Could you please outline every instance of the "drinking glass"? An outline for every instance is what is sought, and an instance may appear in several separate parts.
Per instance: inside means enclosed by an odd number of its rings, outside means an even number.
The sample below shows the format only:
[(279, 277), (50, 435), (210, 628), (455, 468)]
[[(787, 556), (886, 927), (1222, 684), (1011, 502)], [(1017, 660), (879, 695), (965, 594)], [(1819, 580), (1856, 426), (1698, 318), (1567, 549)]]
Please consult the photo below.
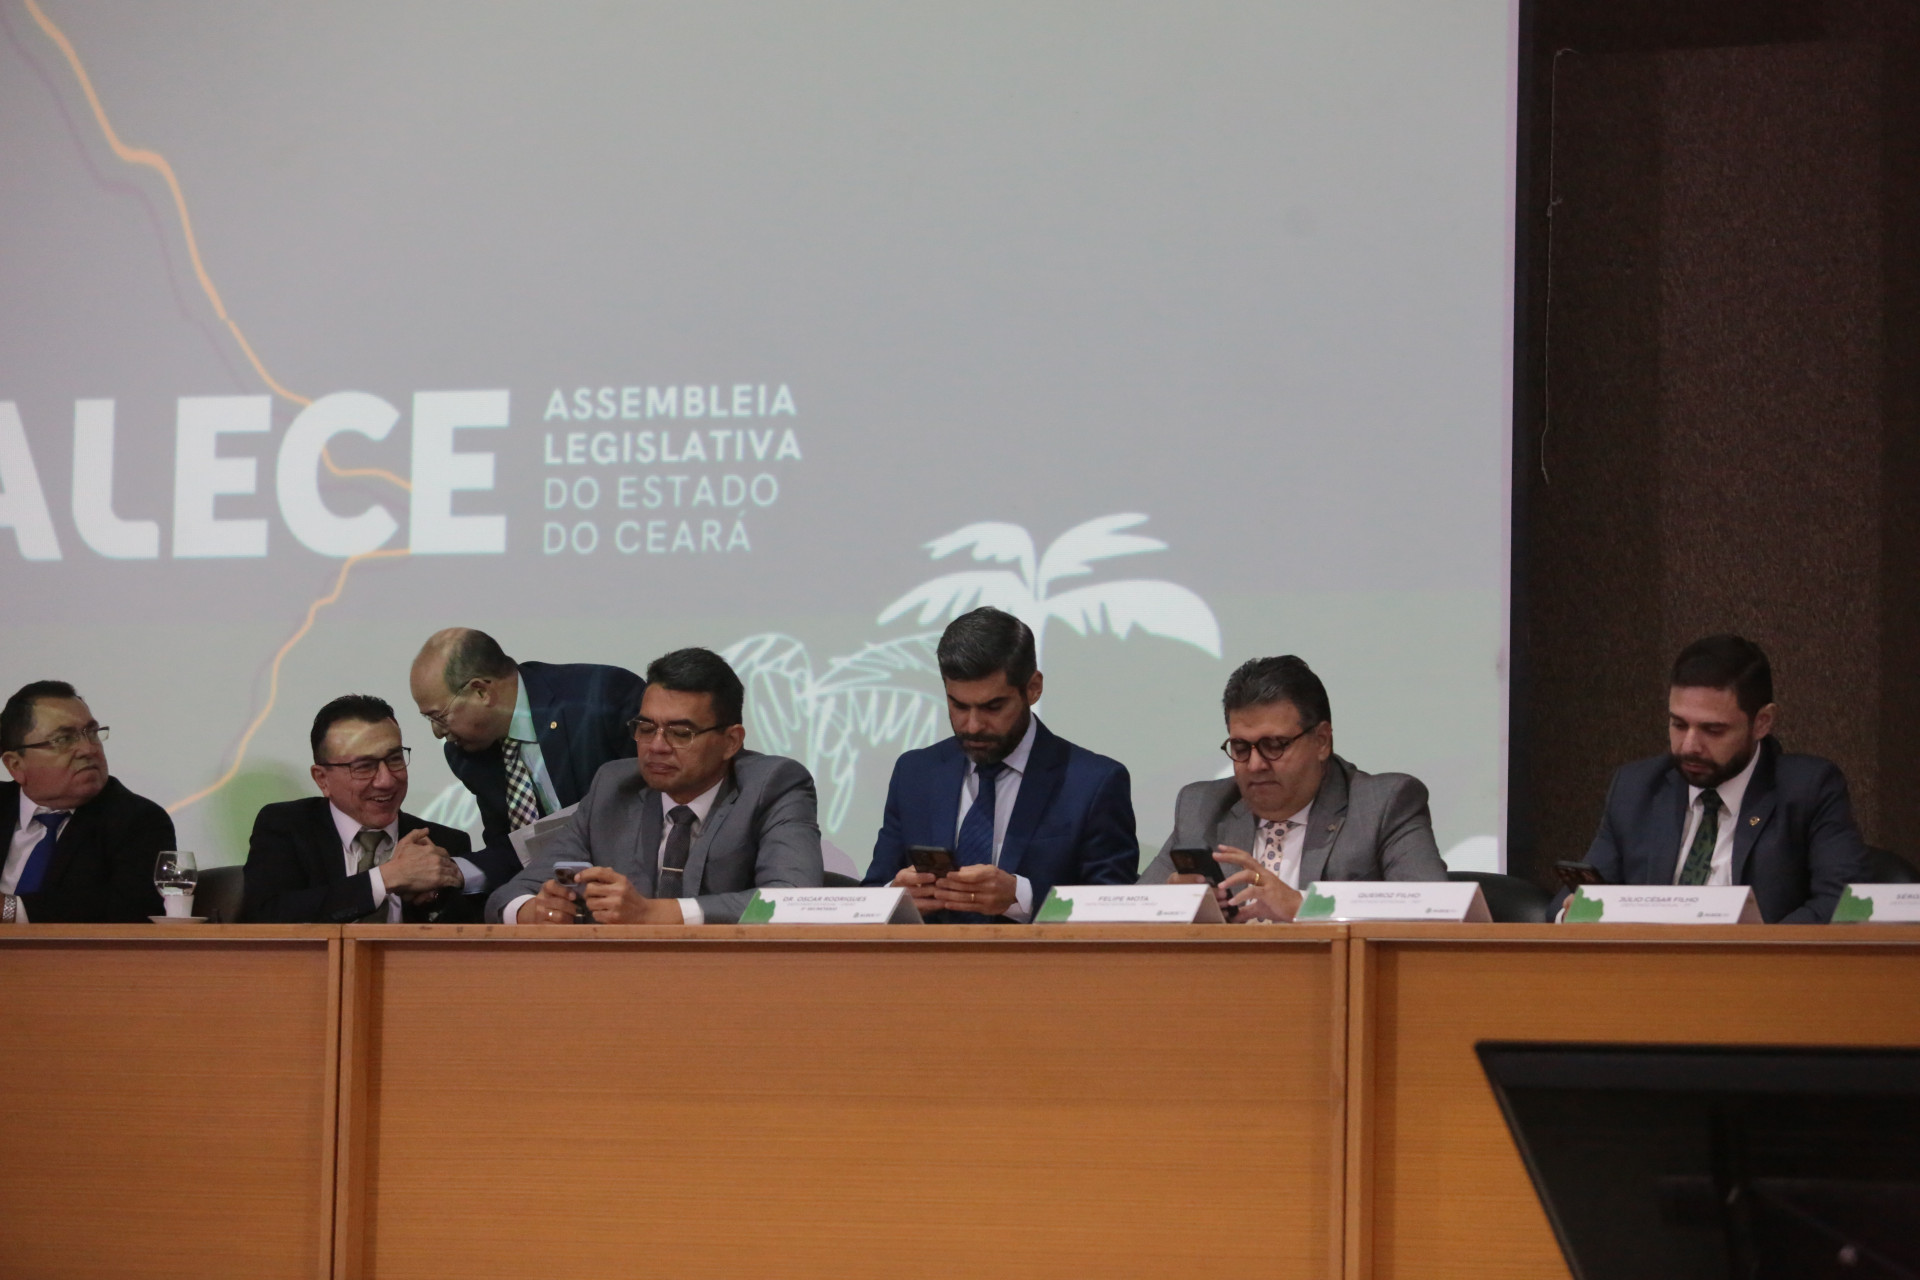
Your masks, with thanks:
[(188, 851), (163, 851), (158, 854), (155, 865), (154, 882), (161, 895), (166, 916), (177, 918), (192, 917), (193, 898), (197, 881), (197, 866), (195, 854)]

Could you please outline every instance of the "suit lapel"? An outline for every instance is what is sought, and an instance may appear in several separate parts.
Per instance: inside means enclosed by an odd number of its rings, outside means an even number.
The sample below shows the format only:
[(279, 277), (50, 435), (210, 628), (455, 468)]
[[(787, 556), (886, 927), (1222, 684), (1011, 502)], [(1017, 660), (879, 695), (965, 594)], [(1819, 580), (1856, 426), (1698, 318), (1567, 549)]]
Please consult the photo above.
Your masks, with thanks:
[[(102, 812), (111, 805), (118, 783), (110, 777), (99, 795), (74, 810), (57, 837), (41, 885), (42, 893), (58, 888), (65, 874), (85, 846), (94, 839), (94, 828), (101, 820)], [(18, 823), (17, 796), (14, 822)]]
[(635, 852), (636, 874), (630, 878), (639, 886), (642, 896), (653, 897), (657, 887), (659, 854), (664, 822), (663, 807), (664, 795), (649, 787), (643, 788), (637, 848)]
[[(998, 868), (1010, 874), (1016, 874), (1026, 847), (1063, 782), (1069, 751), (1069, 747), (1038, 722), (1037, 731), (1002, 844)], [(958, 796), (951, 812), (958, 813)]]
[(1663, 791), (1653, 808), (1660, 821), (1656, 844), (1648, 853), (1651, 884), (1674, 884), (1681, 854), (1680, 844), (1685, 831), (1689, 801), (1687, 784), (1670, 764), (1664, 774)]
[(1311, 807), (1308, 829), (1305, 833), (1297, 889), (1304, 891), (1307, 886), (1324, 877), (1334, 842), (1345, 821), (1349, 798), (1349, 765), (1338, 756), (1332, 756)]
[(310, 820), (303, 824), (301, 833), (302, 855), (309, 863), (310, 870), (317, 870), (323, 883), (336, 883), (348, 878), (344, 851), (337, 828), (334, 823), (330, 802), (324, 796), (313, 801)]
[(958, 817), (964, 785), (971, 764), (955, 739), (947, 739), (945, 744), (951, 751), (938, 762), (933, 778), (934, 795), (926, 811), (931, 826), (916, 837), (908, 839), (907, 844), (920, 843), (938, 847), (953, 848), (957, 845)]
[(684, 896), (698, 896), (709, 851), (722, 828), (730, 817), (741, 790), (731, 768), (705, 819), (700, 833), (692, 843), (682, 880)]
[(1774, 809), (1776, 799), (1774, 762), (1776, 749), (1770, 746), (1771, 738), (1762, 739), (1761, 758), (1755, 766), (1743, 798), (1741, 813), (1736, 817), (1731, 868), (1731, 884), (1738, 885), (1746, 883), (1746, 867), (1760, 833), (1764, 830)]
[(548, 777), (562, 806), (575, 801), (585, 793), (585, 784), (574, 773), (574, 752), (568, 749), (570, 726), (565, 710), (552, 696), (542, 673), (528, 665), (521, 668), (521, 679), (526, 690), (531, 719)]
[(1215, 830), (1215, 845), (1229, 846), (1251, 854), (1254, 849), (1258, 833), (1256, 816), (1245, 806), (1244, 798), (1237, 797), (1222, 816)]

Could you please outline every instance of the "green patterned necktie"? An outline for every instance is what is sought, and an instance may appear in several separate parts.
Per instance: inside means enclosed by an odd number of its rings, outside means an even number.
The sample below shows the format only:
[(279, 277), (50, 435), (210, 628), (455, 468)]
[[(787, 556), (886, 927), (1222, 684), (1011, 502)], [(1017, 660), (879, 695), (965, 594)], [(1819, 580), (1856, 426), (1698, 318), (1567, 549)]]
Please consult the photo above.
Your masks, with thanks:
[(1693, 839), (1678, 884), (1685, 886), (1702, 886), (1707, 884), (1711, 874), (1712, 859), (1718, 836), (1718, 815), (1723, 803), (1715, 789), (1702, 790), (1700, 798), (1702, 812), (1700, 822)]

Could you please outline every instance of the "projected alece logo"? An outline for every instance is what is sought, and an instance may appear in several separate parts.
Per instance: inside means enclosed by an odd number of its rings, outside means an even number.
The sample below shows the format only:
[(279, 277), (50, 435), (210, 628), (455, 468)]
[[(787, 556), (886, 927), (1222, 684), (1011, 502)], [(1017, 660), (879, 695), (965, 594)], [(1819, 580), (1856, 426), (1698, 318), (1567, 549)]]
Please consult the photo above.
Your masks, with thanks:
[[(541, 550), (546, 554), (590, 555), (604, 546), (623, 555), (750, 551), (745, 515), (779, 501), (778, 468), (801, 461), (794, 427), (740, 419), (791, 417), (798, 413), (787, 385), (740, 384), (728, 388), (687, 385), (581, 389), (569, 403), (556, 389), (546, 419), (664, 419), (642, 428), (545, 432), (543, 463), (562, 472), (543, 476), (542, 506), (569, 518), (545, 521)], [(408, 489), (406, 549), (415, 555), (506, 553), (509, 514), (453, 511), (455, 493), (493, 493), (500, 470), (495, 451), (457, 443), (457, 433), (508, 428), (511, 394), (505, 390), (419, 392), (412, 397), (409, 474), (369, 473)], [(270, 437), (274, 428), (271, 396), (179, 397), (175, 419), (170, 558), (264, 558), (269, 550), (269, 520), (216, 515), (216, 500), (258, 495), (262, 457), (245, 455), (233, 437)], [(302, 407), (281, 436), (273, 462), (273, 491), (284, 526), (303, 547), (326, 557), (348, 558), (386, 548), (400, 528), (400, 519), (385, 502), (348, 499), (361, 509), (346, 515), (330, 507), (320, 488), (331, 442), (347, 434), (384, 442), (401, 417), (397, 407), (373, 394), (344, 390)], [(158, 559), (162, 553), (159, 521), (122, 518), (115, 510), (115, 401), (85, 398), (74, 403), (71, 516), (83, 544), (108, 559)], [(59, 561), (64, 553), (20, 412), (14, 401), (0, 401), (0, 529), (12, 528), (25, 561)], [(613, 512), (604, 540), (595, 507)]]

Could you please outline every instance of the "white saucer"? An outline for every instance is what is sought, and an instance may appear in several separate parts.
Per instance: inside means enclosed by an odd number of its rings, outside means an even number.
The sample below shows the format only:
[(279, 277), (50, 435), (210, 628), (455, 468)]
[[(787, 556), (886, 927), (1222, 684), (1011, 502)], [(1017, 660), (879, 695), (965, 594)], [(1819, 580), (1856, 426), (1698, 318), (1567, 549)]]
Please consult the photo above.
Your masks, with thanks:
[(149, 915), (150, 921), (157, 923), (206, 923), (207, 917), (177, 917), (162, 915)]

